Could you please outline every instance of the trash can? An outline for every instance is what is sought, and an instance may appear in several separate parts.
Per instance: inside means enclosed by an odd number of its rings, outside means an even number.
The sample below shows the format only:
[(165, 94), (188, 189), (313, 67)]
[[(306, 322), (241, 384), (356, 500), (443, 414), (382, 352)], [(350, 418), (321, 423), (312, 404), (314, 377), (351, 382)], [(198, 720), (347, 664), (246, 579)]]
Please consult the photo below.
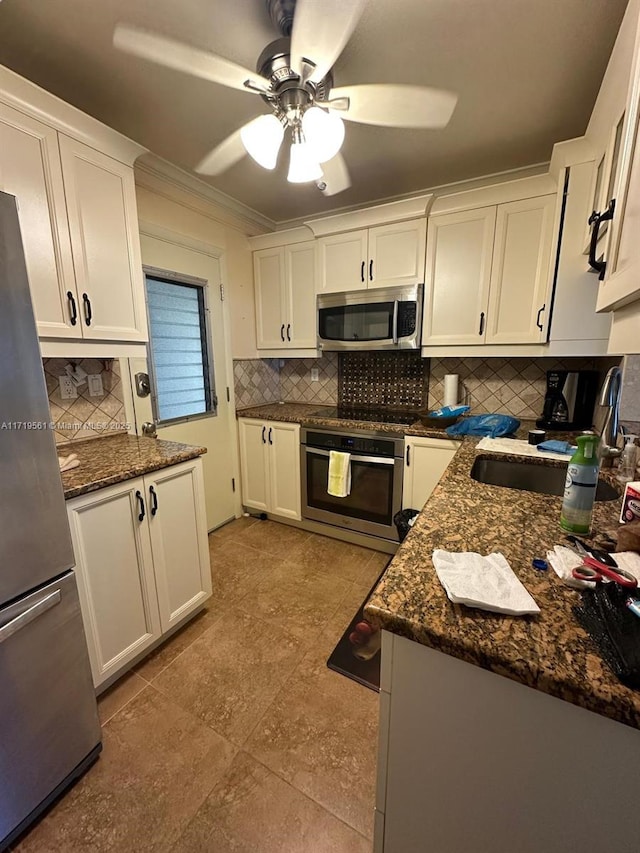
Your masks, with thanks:
[(399, 535), (399, 541), (402, 543), (406, 537), (411, 527), (410, 522), (413, 518), (419, 514), (419, 511), (414, 509), (405, 509), (396, 513), (393, 520)]

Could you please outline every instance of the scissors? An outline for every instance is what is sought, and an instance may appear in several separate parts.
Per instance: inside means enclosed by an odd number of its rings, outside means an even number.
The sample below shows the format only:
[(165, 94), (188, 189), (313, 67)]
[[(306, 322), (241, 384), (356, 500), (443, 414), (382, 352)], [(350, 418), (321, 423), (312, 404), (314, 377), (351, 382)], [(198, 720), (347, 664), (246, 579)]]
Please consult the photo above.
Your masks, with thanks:
[(581, 555), (583, 559), (584, 564), (572, 570), (572, 576), (576, 579), (598, 583), (602, 582), (605, 578), (612, 581), (625, 588), (632, 589), (637, 588), (638, 582), (634, 576), (620, 567), (614, 568), (607, 565), (592, 557)]

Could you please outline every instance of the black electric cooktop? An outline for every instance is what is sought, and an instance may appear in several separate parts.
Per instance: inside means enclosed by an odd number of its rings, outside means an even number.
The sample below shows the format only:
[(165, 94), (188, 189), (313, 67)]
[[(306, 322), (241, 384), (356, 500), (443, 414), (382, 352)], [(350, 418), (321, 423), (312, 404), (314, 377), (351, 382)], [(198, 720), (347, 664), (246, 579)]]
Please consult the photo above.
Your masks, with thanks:
[(372, 422), (396, 424), (403, 426), (408, 426), (414, 423), (418, 418), (418, 413), (414, 410), (403, 410), (391, 409), (382, 407), (378, 408), (374, 408), (343, 406), (334, 408), (322, 413), (328, 417), (344, 420)]

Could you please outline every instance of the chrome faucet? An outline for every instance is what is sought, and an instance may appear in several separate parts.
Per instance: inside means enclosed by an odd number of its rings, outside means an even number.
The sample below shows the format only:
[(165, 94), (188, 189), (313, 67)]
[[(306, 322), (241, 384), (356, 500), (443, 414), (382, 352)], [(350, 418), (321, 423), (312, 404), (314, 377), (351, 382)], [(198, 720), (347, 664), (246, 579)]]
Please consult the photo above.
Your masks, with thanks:
[(607, 373), (601, 390), (600, 405), (608, 409), (602, 426), (600, 447), (601, 467), (612, 467), (614, 458), (620, 457), (622, 451), (617, 446), (617, 442), (619, 430), (619, 410), (622, 385), (622, 373), (620, 367), (612, 367)]

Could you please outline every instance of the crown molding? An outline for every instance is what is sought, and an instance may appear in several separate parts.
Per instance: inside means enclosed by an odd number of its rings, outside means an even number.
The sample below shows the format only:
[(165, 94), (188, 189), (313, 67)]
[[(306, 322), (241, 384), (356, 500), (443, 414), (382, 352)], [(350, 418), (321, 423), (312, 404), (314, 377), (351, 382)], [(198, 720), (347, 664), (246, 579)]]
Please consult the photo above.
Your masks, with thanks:
[(378, 205), (368, 206), (352, 211), (305, 220), (305, 225), (311, 229), (315, 237), (320, 237), (324, 235), (411, 219), (415, 219), (426, 216), (433, 199), (433, 195), (429, 194), (406, 199), (400, 200)]
[(227, 226), (234, 228), (249, 236), (254, 236), (269, 232), (275, 231), (277, 223), (245, 204), (220, 191), (186, 171), (153, 154), (149, 153), (138, 159), (135, 165), (135, 180), (137, 185), (177, 202)]

